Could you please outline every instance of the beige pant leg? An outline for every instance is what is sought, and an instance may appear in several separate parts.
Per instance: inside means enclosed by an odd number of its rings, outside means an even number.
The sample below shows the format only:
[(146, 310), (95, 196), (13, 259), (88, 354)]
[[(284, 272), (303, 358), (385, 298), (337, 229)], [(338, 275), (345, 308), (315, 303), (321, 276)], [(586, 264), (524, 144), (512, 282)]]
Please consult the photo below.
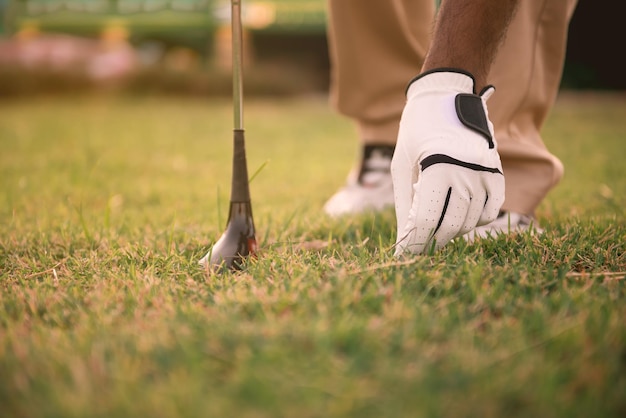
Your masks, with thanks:
[(488, 81), (496, 86), (496, 92), (489, 101), (490, 118), (494, 124), (506, 181), (506, 197), (503, 209), (531, 215), (551, 188), (555, 186), (563, 175), (563, 167), (560, 161), (546, 149), (540, 134), (541, 128), (555, 100), (560, 82), (565, 53), (568, 26), (576, 4), (576, 0), (522, 0), (505, 41), (500, 50), (492, 68)]
[(342, 114), (352, 118), (356, 121), (360, 140), (364, 143), (385, 143), (395, 145), (400, 117), (405, 103), (405, 90), (410, 79), (419, 73), (430, 41), (430, 33), (434, 12), (434, 0), (386, 0), (382, 1), (346, 0), (329, 0), (329, 49), (331, 61), (331, 103)]

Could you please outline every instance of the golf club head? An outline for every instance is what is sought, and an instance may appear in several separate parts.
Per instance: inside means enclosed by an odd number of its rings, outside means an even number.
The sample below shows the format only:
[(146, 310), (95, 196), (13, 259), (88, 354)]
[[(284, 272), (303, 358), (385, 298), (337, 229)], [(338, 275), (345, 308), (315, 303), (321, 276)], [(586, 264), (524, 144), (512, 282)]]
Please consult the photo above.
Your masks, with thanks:
[(257, 247), (250, 195), (246, 156), (244, 131), (240, 129), (235, 129), (233, 140), (233, 164), (230, 205), (226, 230), (209, 251), (199, 262), (204, 267), (213, 271), (219, 271), (225, 269), (235, 270), (241, 268), (244, 259), (255, 254)]
[(226, 229), (220, 238), (200, 261), (200, 264), (206, 268), (216, 272), (223, 270), (236, 270), (241, 269), (242, 265), (246, 258), (256, 255), (257, 245), (255, 234), (255, 230), (250, 202), (231, 202), (230, 207), (229, 218)]

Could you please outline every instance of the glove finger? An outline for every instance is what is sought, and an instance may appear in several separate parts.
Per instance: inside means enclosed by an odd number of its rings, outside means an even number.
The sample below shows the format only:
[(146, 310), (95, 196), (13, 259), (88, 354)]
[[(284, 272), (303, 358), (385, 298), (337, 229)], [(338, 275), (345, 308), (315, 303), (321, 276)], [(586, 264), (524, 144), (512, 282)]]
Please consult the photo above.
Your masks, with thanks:
[(398, 236), (396, 246), (396, 255), (399, 255), (403, 253), (421, 254), (424, 252), (428, 245), (432, 236), (432, 232), (436, 226), (435, 222), (429, 222), (423, 219), (419, 222), (419, 215), (415, 215), (415, 211), (419, 209), (420, 203), (418, 198), (414, 198), (414, 207), (411, 209), (408, 220), (405, 224)]
[(500, 210), (504, 202), (505, 190), (505, 183), (504, 176), (500, 174), (492, 174), (487, 177), (485, 181), (485, 189), (487, 193), (486, 202), (479, 220), (476, 226), (482, 226), (494, 221), (497, 217)]
[(410, 209), (407, 220), (403, 225), (399, 225), (398, 229), (399, 233), (397, 238), (396, 247), (396, 256), (406, 252), (417, 254), (423, 253), (429, 243), (436, 229), (441, 213), (446, 201), (449, 197), (446, 190), (433, 186), (429, 178), (422, 173), (421, 177), (413, 187), (414, 191)]
[(434, 248), (438, 250), (459, 234), (465, 223), (470, 204), (469, 196), (466, 191), (460, 192), (451, 187), (448, 189), (449, 199), (448, 203), (442, 211), (441, 216), (434, 234), (433, 239), (435, 243)]
[(412, 206), (407, 223), (402, 230), (402, 235), (399, 235), (396, 254), (406, 251), (416, 254), (422, 253), (430, 249), (433, 244), (435, 249), (441, 248), (457, 234), (465, 220), (469, 199), (464, 202), (460, 195), (454, 191), (452, 187), (445, 184), (440, 181), (442, 177), (441, 169), (437, 168), (422, 174), (421, 178), (414, 187), (415, 191)]
[(414, 190), (413, 185), (418, 177), (413, 174), (417, 168), (413, 166), (411, 161), (406, 154), (404, 148), (397, 147), (392, 159), (391, 168), (391, 172), (394, 191), (394, 197), (397, 225), (397, 240), (400, 240), (405, 234), (404, 230), (409, 218), (409, 213), (413, 203)]
[(483, 213), (484, 208), (486, 200), (486, 192), (481, 189), (474, 191), (474, 194), (470, 200), (467, 214), (464, 223), (457, 236), (464, 235), (474, 229), (477, 225)]

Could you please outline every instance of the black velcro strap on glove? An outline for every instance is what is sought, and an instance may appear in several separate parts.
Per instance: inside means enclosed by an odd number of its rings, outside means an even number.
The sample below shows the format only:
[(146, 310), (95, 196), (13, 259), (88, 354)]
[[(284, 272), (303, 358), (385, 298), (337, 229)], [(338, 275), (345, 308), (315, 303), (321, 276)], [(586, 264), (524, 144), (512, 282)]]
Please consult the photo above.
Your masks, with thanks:
[(459, 119), (465, 126), (477, 132), (486, 138), (490, 149), (494, 148), (494, 144), (492, 136), (490, 132), (481, 97), (477, 95), (461, 93), (456, 96), (455, 101), (456, 112)]

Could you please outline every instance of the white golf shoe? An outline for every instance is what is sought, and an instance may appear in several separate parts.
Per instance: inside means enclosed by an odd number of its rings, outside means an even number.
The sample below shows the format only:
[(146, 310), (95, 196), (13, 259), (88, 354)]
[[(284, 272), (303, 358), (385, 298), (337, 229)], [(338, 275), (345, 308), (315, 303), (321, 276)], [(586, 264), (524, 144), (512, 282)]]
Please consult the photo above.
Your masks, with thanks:
[(336, 217), (344, 215), (362, 213), (368, 211), (380, 211), (394, 204), (393, 185), (390, 170), (391, 161), (394, 147), (386, 145), (366, 145), (363, 150), (362, 160), (359, 168), (352, 171), (346, 184), (325, 203), (324, 210), (329, 216)]
[(491, 223), (476, 228), (472, 231), (464, 235), (463, 238), (470, 242), (477, 238), (495, 237), (500, 234), (505, 234), (529, 231), (533, 234), (539, 235), (543, 233), (543, 229), (538, 226), (532, 217), (515, 212), (501, 211), (496, 219)]

